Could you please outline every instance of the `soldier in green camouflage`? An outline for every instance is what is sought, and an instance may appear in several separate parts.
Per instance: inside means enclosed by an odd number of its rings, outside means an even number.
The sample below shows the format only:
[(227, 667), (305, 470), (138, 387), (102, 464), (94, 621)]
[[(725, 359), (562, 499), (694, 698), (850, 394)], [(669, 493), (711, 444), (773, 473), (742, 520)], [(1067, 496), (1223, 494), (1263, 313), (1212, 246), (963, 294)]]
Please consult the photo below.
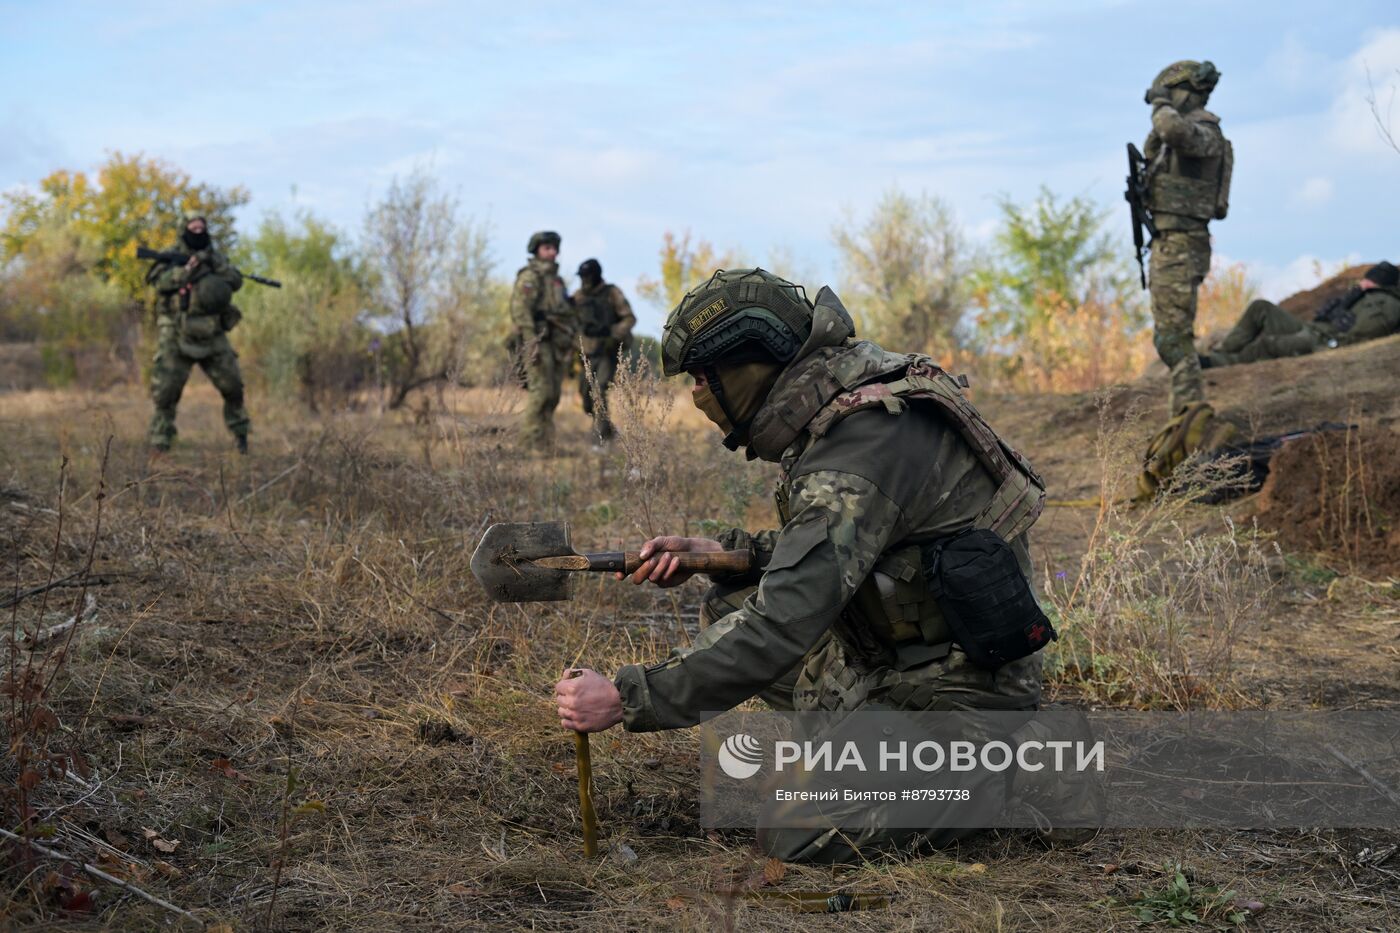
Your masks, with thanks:
[[(1035, 710), (1041, 696), (1041, 657), (1035, 650), (994, 669), (976, 665), (955, 641), (924, 581), (924, 546), (974, 528), (991, 529), (1009, 543), (1026, 587), (1031, 571), (1026, 534), (1043, 506), (1043, 483), (1022, 457), (1000, 439), (962, 394), (962, 386), (924, 356), (894, 354), (854, 337), (853, 321), (833, 291), (824, 287), (811, 303), (801, 288), (759, 269), (718, 272), (686, 297), (668, 318), (663, 337), (664, 373), (692, 375), (694, 404), (725, 433), (724, 445), (781, 466), (777, 500), (781, 529), (751, 534), (737, 528), (714, 538), (659, 537), (644, 543), (634, 581), (674, 587), (687, 577), (677, 567), (676, 552), (748, 548), (755, 568), (746, 576), (716, 580), (704, 599), (700, 633), (693, 645), (652, 666), (625, 666), (612, 680), (588, 670), (555, 685), (561, 724), (588, 733), (622, 723), (629, 732), (684, 728), (757, 695), (782, 710)], [(788, 860), (851, 861), (873, 850), (949, 843), (968, 831), (933, 825), (921, 830), (762, 830), (761, 843), (775, 856)]]
[(240, 452), (247, 453), (250, 420), (244, 404), (244, 387), (236, 355), (226, 335), (242, 317), (230, 299), (242, 284), (242, 276), (213, 245), (204, 217), (191, 217), (182, 225), (178, 250), (191, 256), (184, 265), (157, 262), (146, 276), (157, 292), (158, 347), (152, 370), (151, 387), (154, 409), (148, 440), (156, 453), (168, 452), (176, 435), (176, 410), (193, 365), (200, 365), (223, 397), (223, 418)]
[(593, 416), (595, 432), (602, 441), (611, 440), (614, 430), (606, 408), (606, 394), (616, 375), (619, 352), (630, 347), (632, 331), (636, 321), (627, 299), (617, 286), (603, 281), (601, 264), (595, 259), (587, 259), (579, 266), (580, 288), (572, 297), (573, 306), (578, 310), (582, 332), (582, 351), (588, 365), (580, 370), (579, 388), (585, 413)]
[(1309, 354), (1322, 350), (1351, 345), (1392, 335), (1400, 330), (1400, 269), (1388, 262), (1381, 262), (1370, 268), (1356, 285), (1320, 308), (1310, 322), (1304, 321), (1262, 298), (1253, 301), (1233, 328), (1211, 351), (1201, 355), (1202, 369)]
[(562, 382), (577, 351), (577, 313), (571, 304), (556, 262), (561, 242), (559, 234), (552, 231), (540, 231), (531, 236), (527, 248), (532, 257), (518, 272), (510, 301), (510, 315), (515, 331), (513, 344), (520, 355), (526, 383), (527, 400), (522, 419), (521, 439), (524, 444), (544, 452), (552, 451), (554, 433), (553, 416), (561, 395)]
[(1221, 131), (1219, 117), (1203, 108), (1220, 77), (1212, 62), (1178, 61), (1160, 72), (1145, 95), (1152, 108), (1152, 128), (1142, 149), (1147, 165), (1148, 207), (1157, 231), (1151, 243), (1150, 278), (1155, 348), (1170, 371), (1170, 409), (1174, 413), (1187, 403), (1204, 400), (1203, 382), (1193, 336), (1199, 287), (1209, 271), (1211, 254), (1209, 221), (1226, 217), (1233, 162), (1232, 146)]

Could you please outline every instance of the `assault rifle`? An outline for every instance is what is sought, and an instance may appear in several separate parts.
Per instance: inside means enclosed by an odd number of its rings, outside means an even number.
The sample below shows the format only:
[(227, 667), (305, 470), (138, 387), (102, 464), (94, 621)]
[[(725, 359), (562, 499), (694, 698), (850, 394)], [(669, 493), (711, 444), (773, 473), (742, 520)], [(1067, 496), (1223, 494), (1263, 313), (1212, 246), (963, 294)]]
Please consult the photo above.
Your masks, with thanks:
[[(137, 259), (151, 260), (157, 263), (165, 263), (180, 266), (185, 265), (191, 258), (190, 254), (173, 251), (158, 251), (142, 246), (138, 246), (136, 251)], [(282, 288), (282, 283), (276, 280), (239, 271), (242, 277), (262, 285), (275, 288)]]
[[(1133, 239), (1142, 287), (1147, 289), (1147, 280), (1143, 258), (1146, 247), (1158, 233), (1147, 206), (1146, 162), (1143, 156), (1134, 143), (1128, 142), (1127, 147), (1128, 171), (1126, 180), (1127, 184), (1124, 196), (1130, 206)], [(1148, 235), (1146, 244), (1144, 238), (1144, 227)]]

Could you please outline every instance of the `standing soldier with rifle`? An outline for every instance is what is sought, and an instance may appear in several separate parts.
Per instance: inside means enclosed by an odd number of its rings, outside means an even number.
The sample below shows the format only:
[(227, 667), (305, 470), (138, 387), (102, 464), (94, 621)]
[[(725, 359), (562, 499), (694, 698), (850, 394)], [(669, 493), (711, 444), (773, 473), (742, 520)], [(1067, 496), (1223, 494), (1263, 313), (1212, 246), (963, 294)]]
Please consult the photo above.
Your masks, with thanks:
[(176, 434), (176, 408), (193, 366), (200, 365), (223, 397), (223, 417), (240, 453), (247, 454), (250, 420), (244, 404), (244, 387), (236, 355), (226, 335), (241, 320), (241, 313), (231, 300), (245, 278), (212, 243), (205, 218), (196, 215), (185, 222), (180, 235), (182, 250), (163, 253), (141, 250), (142, 257), (155, 259), (146, 279), (157, 291), (158, 348), (153, 364), (151, 390), (154, 406), (148, 439), (157, 456), (169, 450)]
[(594, 417), (595, 431), (601, 441), (610, 440), (615, 432), (606, 408), (607, 389), (615, 378), (619, 351), (630, 347), (632, 330), (636, 322), (628, 301), (617, 286), (603, 281), (601, 265), (597, 259), (584, 260), (577, 271), (582, 285), (571, 301), (579, 313), (583, 335), (582, 344), (587, 366), (581, 369), (579, 387), (584, 411)]
[(1203, 108), (1221, 76), (1212, 63), (1183, 60), (1170, 65), (1157, 76), (1144, 98), (1153, 107), (1152, 128), (1143, 147), (1142, 163), (1137, 165), (1131, 145), (1128, 199), (1133, 208), (1134, 238), (1141, 264), (1142, 225), (1151, 232), (1150, 286), (1156, 350), (1171, 372), (1170, 405), (1172, 414), (1188, 403), (1204, 401), (1201, 371), (1194, 343), (1194, 326), (1199, 288), (1210, 268), (1209, 220), (1226, 218), (1233, 161), (1232, 147), (1221, 131), (1219, 117)]
[(553, 415), (560, 398), (562, 382), (567, 373), (572, 354), (577, 352), (577, 317), (558, 271), (557, 258), (561, 241), (559, 233), (541, 230), (531, 235), (527, 248), (532, 257), (518, 272), (510, 302), (510, 315), (515, 330), (511, 344), (519, 355), (526, 378), (527, 398), (521, 429), (522, 443), (548, 453), (553, 443)]

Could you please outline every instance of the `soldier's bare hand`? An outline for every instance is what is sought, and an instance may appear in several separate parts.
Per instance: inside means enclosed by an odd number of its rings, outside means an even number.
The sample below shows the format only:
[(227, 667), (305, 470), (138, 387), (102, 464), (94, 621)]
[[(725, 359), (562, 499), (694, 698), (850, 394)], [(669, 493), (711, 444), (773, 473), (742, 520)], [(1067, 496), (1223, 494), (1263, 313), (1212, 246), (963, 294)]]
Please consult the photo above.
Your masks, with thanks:
[(199, 265), (200, 261), (198, 255), (191, 255), (184, 268), (187, 270), (193, 270)]
[(640, 552), (642, 563), (630, 576), (622, 573), (615, 574), (617, 579), (629, 578), (636, 586), (649, 581), (660, 587), (672, 587), (680, 585), (693, 576), (692, 572), (680, 569), (679, 560), (675, 555), (684, 552), (717, 552), (723, 550), (722, 545), (714, 539), (695, 537), (661, 536), (650, 539), (642, 545)]
[(621, 695), (615, 685), (604, 676), (590, 669), (571, 669), (565, 671), (563, 678), (556, 683), (555, 696), (560, 723), (565, 728), (584, 733), (601, 732), (621, 722), (623, 715)]

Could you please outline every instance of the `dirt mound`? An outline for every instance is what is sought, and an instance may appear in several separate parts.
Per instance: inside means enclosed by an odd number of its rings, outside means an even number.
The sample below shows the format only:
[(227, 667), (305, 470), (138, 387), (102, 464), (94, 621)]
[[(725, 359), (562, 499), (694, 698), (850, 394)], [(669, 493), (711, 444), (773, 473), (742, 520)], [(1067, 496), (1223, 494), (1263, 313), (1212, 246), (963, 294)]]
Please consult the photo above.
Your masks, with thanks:
[(1346, 567), (1382, 574), (1400, 574), (1400, 434), (1381, 428), (1363, 428), (1353, 431), (1312, 435), (1286, 444), (1272, 460), (1270, 473), (1259, 498), (1260, 525), (1279, 532), (1286, 548), (1314, 551)]
[(1278, 302), (1280, 308), (1301, 319), (1310, 321), (1321, 306), (1333, 298), (1342, 295), (1353, 285), (1360, 281), (1364, 274), (1375, 263), (1367, 263), (1347, 268), (1313, 288), (1296, 293)]

